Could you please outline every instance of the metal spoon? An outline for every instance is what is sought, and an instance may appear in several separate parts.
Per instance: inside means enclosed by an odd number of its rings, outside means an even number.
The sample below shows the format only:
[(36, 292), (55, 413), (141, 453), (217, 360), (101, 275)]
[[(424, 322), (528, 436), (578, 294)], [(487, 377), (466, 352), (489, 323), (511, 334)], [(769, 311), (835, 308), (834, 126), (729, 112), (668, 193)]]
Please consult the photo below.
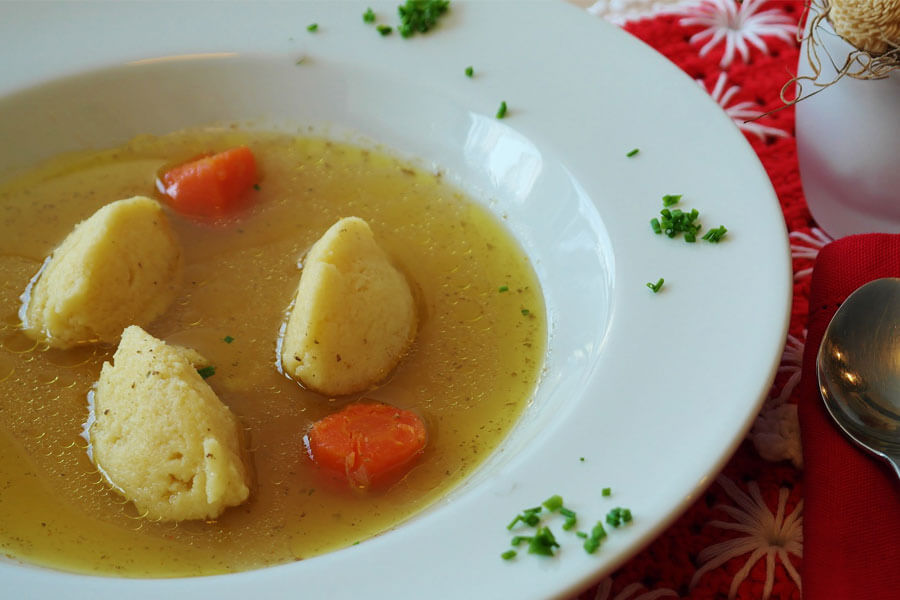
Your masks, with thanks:
[(846, 435), (863, 448), (888, 461), (900, 478), (900, 278), (884, 278), (867, 283), (850, 294), (835, 314), (825, 332), (817, 357), (817, 373), (820, 390), (827, 410)]

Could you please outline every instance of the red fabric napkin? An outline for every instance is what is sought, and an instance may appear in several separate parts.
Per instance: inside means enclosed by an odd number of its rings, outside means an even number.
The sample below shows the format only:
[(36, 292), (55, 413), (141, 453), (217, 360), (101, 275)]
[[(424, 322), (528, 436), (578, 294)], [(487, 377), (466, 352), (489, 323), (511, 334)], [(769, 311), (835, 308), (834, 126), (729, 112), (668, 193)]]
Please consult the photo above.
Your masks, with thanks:
[(900, 482), (887, 464), (856, 446), (833, 424), (821, 400), (816, 379), (815, 360), (822, 336), (831, 318), (844, 299), (860, 285), (881, 277), (900, 277), (900, 235), (866, 234), (843, 238), (829, 244), (820, 251), (814, 269), (810, 292), (807, 340), (803, 358), (803, 370), (798, 407), (805, 465), (804, 550), (802, 570), (804, 598), (811, 600), (849, 598), (884, 598), (900, 596)]

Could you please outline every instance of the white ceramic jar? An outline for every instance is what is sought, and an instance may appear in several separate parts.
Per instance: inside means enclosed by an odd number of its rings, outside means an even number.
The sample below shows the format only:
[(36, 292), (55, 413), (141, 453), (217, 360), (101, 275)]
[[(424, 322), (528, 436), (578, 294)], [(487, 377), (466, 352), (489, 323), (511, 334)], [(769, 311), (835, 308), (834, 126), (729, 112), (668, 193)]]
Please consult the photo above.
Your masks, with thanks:
[[(821, 92), (796, 104), (796, 135), (799, 166), (805, 196), (812, 215), (822, 229), (835, 238), (866, 232), (900, 232), (900, 71), (895, 71), (885, 80), (861, 80), (845, 77)], [(855, 48), (837, 35), (826, 20), (822, 20), (817, 37), (820, 44), (818, 51), (822, 66), (819, 82), (833, 81), (848, 55)], [(808, 31), (801, 48), (798, 70), (798, 76), (813, 76), (807, 57)], [(805, 95), (818, 89), (810, 82), (806, 82), (801, 92)], [(813, 7), (808, 20), (812, 21), (815, 15)]]

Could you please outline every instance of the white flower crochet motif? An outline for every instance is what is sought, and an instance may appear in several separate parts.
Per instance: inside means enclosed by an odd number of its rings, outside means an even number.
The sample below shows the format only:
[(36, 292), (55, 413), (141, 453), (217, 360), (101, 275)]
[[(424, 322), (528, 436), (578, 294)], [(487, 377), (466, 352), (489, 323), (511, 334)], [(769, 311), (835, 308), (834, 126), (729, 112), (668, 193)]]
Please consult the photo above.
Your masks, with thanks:
[(778, 373), (789, 373), (790, 375), (782, 390), (778, 396), (774, 398), (774, 404), (780, 405), (785, 403), (790, 397), (800, 380), (807, 331), (804, 329), (800, 337), (788, 334), (780, 365), (778, 369)]
[(787, 339), (778, 373), (788, 373), (789, 377), (778, 394), (769, 397), (755, 421), (749, 437), (758, 453), (763, 459), (774, 462), (789, 459), (797, 469), (802, 468), (803, 462), (799, 422), (796, 404), (787, 402), (800, 381), (806, 334), (804, 329), (801, 339), (788, 333)]
[(668, 13), (677, 13), (684, 14), (685, 3), (697, 4), (700, 0), (596, 0), (586, 9), (589, 13), (602, 18), (614, 24), (621, 26), (631, 21)]
[[(667, 588), (663, 588), (653, 591), (645, 591), (646, 589), (641, 583), (632, 583), (621, 590), (614, 598), (610, 599), (610, 596), (613, 583), (612, 579), (607, 577), (599, 583), (594, 600), (657, 600), (663, 598), (679, 598), (678, 594), (673, 590)], [(637, 592), (645, 592), (636, 596), (632, 596)]]
[(719, 67), (726, 68), (731, 64), (737, 51), (745, 63), (749, 61), (749, 51), (748, 42), (764, 53), (770, 52), (762, 36), (773, 36), (791, 43), (795, 42), (799, 26), (788, 15), (777, 9), (759, 10), (766, 0), (746, 0), (739, 2), (732, 0), (704, 0), (701, 4), (687, 9), (687, 17), (680, 20), (682, 26), (698, 25), (706, 28), (690, 37), (690, 43), (698, 43), (709, 38), (698, 54), (703, 57), (724, 40), (725, 48)]
[(749, 554), (746, 564), (734, 575), (728, 597), (734, 599), (740, 586), (747, 578), (752, 568), (762, 557), (766, 556), (766, 578), (763, 590), (762, 600), (768, 600), (773, 590), (775, 559), (780, 559), (786, 572), (798, 587), (802, 589), (799, 574), (790, 561), (789, 553), (802, 558), (802, 499), (791, 514), (784, 515), (789, 491), (786, 487), (780, 488), (776, 513), (772, 513), (762, 497), (758, 484), (754, 481), (748, 482), (749, 495), (741, 490), (727, 477), (720, 475), (717, 482), (737, 506), (717, 505), (735, 521), (710, 521), (708, 525), (740, 532), (746, 535), (708, 546), (697, 557), (703, 564), (692, 577), (690, 588), (695, 587), (703, 575), (732, 559)]
[(704, 88), (741, 130), (756, 135), (759, 139), (764, 140), (766, 136), (789, 137), (788, 133), (778, 128), (762, 125), (755, 120), (766, 114), (752, 108), (754, 104), (746, 100), (730, 106), (728, 104), (740, 89), (737, 85), (726, 88), (727, 82), (727, 73), (721, 72), (712, 90), (708, 89), (702, 80), (696, 80), (699, 85)]
[[(808, 259), (814, 261), (817, 257), (819, 252), (824, 246), (833, 241), (831, 237), (822, 230), (814, 226), (808, 234), (801, 231), (793, 231), (789, 233), (791, 255), (793, 259)], [(812, 267), (796, 270), (794, 276), (794, 280), (796, 281), (809, 276), (812, 272)]]
[(765, 407), (756, 418), (750, 437), (760, 457), (771, 462), (776, 462), (789, 459), (796, 468), (802, 468), (803, 463), (798, 413), (796, 404), (785, 403), (779, 406)]

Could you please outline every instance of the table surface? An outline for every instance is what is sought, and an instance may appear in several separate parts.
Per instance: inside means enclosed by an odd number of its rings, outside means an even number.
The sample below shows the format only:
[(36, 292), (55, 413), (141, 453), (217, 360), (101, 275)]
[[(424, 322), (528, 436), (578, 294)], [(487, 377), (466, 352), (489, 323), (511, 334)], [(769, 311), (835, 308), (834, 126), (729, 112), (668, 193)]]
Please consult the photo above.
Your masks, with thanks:
[(804, 4), (787, 0), (616, 0), (569, 0), (598, 18), (606, 19), (655, 48), (698, 82), (734, 120), (760, 158), (777, 192), (790, 236), (794, 274), (794, 297), (789, 331), (777, 377), (748, 436), (710, 488), (667, 531), (622, 568), (578, 596), (579, 600), (653, 600), (658, 598), (723, 599), (801, 599), (800, 565), (802, 561), (803, 470), (796, 400), (804, 344), (810, 276), (818, 251), (832, 239), (817, 226), (807, 208), (798, 172), (793, 107), (784, 107), (780, 93), (797, 69), (800, 53), (797, 35)]

